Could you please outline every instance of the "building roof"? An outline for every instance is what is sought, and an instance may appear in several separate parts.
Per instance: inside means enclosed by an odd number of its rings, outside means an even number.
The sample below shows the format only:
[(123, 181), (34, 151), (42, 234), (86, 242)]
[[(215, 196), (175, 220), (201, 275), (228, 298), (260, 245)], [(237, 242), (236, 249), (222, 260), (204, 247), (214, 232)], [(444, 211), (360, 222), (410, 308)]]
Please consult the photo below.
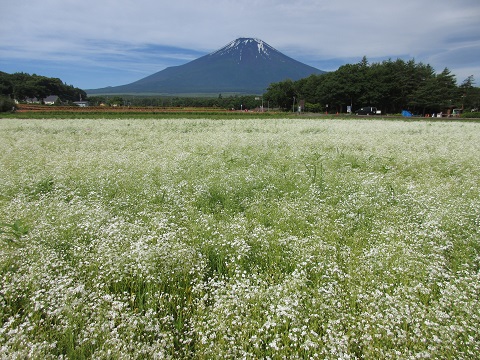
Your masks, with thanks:
[(47, 97), (44, 100), (44, 102), (56, 102), (58, 100), (58, 96), (56, 95), (51, 95)]

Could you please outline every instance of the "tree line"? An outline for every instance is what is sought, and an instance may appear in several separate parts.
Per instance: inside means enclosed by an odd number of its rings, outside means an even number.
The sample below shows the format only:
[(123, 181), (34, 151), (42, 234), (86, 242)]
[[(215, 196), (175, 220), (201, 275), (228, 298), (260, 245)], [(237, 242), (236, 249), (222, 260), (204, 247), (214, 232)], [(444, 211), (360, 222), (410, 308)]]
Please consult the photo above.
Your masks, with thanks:
[(37, 98), (40, 102), (50, 95), (58, 95), (60, 103), (68, 104), (81, 99), (90, 101), (91, 105), (141, 106), (164, 107), (207, 107), (237, 110), (270, 109), (274, 108), (289, 111), (295, 110), (302, 104), (302, 111), (315, 112), (334, 112), (345, 113), (349, 107), (352, 112), (363, 106), (374, 106), (385, 114), (399, 114), (403, 109), (421, 115), (446, 111), (454, 108), (477, 111), (480, 106), (480, 88), (474, 86), (474, 76), (470, 76), (457, 86), (455, 76), (446, 68), (439, 74), (428, 64), (418, 63), (413, 60), (406, 61), (399, 59), (370, 64), (365, 56), (359, 63), (342, 65), (338, 70), (319, 75), (313, 75), (296, 81), (288, 80), (270, 84), (263, 96), (247, 95), (236, 95), (212, 97), (144, 96), (95, 96), (88, 98), (85, 91), (64, 83), (60, 79), (22, 73), (8, 74), (0, 71), (0, 104), (4, 112), (12, 109), (13, 99), (21, 101), (31, 98)]
[(474, 86), (474, 79), (471, 75), (459, 86), (457, 86), (455, 76), (446, 68), (438, 75), (430, 65), (397, 59), (396, 61), (388, 60), (378, 63), (370, 64), (365, 56), (359, 63), (343, 65), (336, 71), (319, 75), (315, 75), (296, 81), (287, 80), (271, 84), (264, 95), (264, 99), (268, 100), (275, 106), (291, 111), (299, 106), (301, 100), (304, 105), (304, 110), (314, 112), (346, 112), (349, 106), (352, 112), (363, 106), (374, 106), (385, 114), (389, 113), (394, 114), (406, 110), (422, 115), (441, 112), (448, 109), (459, 108), (470, 111), (480, 106), (480, 88)]
[[(262, 97), (253, 95), (234, 95), (224, 96), (220, 94), (216, 97), (190, 97), (168, 96), (145, 96), (123, 95), (96, 95), (88, 98), (91, 105), (96, 106), (102, 105), (113, 106), (129, 106), (152, 107), (197, 107), (218, 108), (232, 110), (253, 110), (262, 107)], [(265, 103), (265, 108), (268, 106)]]
[(53, 78), (32, 74), (32, 75), (22, 72), (11, 74), (0, 72), (0, 96), (6, 98), (15, 99), (19, 101), (24, 101), (29, 98), (37, 98), (37, 100), (41, 102), (50, 95), (56, 95), (62, 103), (69, 103), (80, 100), (80, 98), (85, 99), (87, 96), (86, 92), (71, 85), (64, 84), (59, 78)]

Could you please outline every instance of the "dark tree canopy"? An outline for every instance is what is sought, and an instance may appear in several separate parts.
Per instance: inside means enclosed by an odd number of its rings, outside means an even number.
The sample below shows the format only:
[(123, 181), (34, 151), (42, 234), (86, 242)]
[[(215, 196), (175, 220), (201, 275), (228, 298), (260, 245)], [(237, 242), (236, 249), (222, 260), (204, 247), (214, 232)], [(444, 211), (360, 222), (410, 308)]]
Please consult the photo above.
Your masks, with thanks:
[(40, 101), (51, 95), (57, 95), (62, 102), (70, 102), (79, 100), (81, 98), (85, 99), (86, 95), (85, 91), (66, 84), (57, 78), (51, 78), (34, 74), (20, 73), (8, 74), (0, 71), (0, 95), (6, 96), (12, 98), (22, 101), (28, 98), (36, 98)]
[[(359, 63), (342, 65), (338, 70), (320, 75), (313, 75), (296, 81), (288, 80), (270, 84), (265, 94), (261, 97), (247, 95), (223, 96), (219, 94), (216, 98), (195, 97), (191, 98), (179, 97), (134, 97), (125, 95), (113, 97), (103, 96), (94, 96), (89, 99), (92, 105), (107, 104), (139, 106), (212, 107), (240, 110), (259, 108), (262, 104), (266, 108), (279, 108), (289, 111), (296, 108), (303, 99), (304, 103), (303, 110), (313, 112), (346, 112), (348, 105), (354, 111), (364, 106), (374, 106), (385, 114), (399, 113), (404, 109), (416, 114), (435, 113), (455, 108), (468, 110), (480, 108), (480, 88), (474, 86), (475, 82), (473, 76), (469, 76), (459, 87), (456, 83), (455, 76), (446, 68), (438, 74), (429, 64), (417, 63), (413, 60), (406, 61), (399, 59), (394, 61), (390, 59), (379, 63), (369, 63), (367, 58), (363, 57)], [(36, 98), (41, 101), (50, 95), (57, 95), (63, 104), (87, 98), (85, 91), (63, 83), (60, 79), (22, 73), (8, 74), (0, 71), (0, 97), (22, 101), (28, 98)]]
[(420, 114), (443, 111), (449, 108), (473, 108), (478, 107), (480, 100), (479, 88), (473, 88), (474, 81), (473, 76), (466, 79), (461, 86), (457, 86), (455, 77), (446, 67), (442, 72), (437, 74), (431, 66), (421, 63), (417, 63), (413, 60), (406, 61), (399, 59), (393, 61), (389, 59), (380, 63), (369, 63), (365, 56), (359, 63), (343, 65), (336, 71), (320, 75), (315, 75), (293, 82), (289, 80), (271, 84), (264, 95), (264, 99), (271, 101), (274, 105), (287, 110), (291, 109), (295, 99), (305, 99), (307, 111), (332, 111), (345, 112), (348, 106), (352, 106), (352, 111), (364, 106), (375, 106), (384, 113), (399, 113), (404, 109)]

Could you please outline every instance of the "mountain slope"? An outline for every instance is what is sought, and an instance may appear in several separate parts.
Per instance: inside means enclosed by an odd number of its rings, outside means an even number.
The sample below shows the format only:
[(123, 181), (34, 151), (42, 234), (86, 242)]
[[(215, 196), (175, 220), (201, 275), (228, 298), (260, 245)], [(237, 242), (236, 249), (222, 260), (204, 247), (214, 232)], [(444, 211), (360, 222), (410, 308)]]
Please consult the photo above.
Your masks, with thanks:
[(160, 94), (242, 93), (259, 94), (263, 93), (272, 82), (278, 82), (286, 79), (297, 80), (313, 74), (320, 74), (324, 72), (295, 60), (281, 53), (261, 40), (250, 38), (239, 38), (216, 51), (183, 65), (168, 68), (127, 85), (90, 90), (86, 90), (89, 95), (102, 93), (117, 94), (153, 93)]

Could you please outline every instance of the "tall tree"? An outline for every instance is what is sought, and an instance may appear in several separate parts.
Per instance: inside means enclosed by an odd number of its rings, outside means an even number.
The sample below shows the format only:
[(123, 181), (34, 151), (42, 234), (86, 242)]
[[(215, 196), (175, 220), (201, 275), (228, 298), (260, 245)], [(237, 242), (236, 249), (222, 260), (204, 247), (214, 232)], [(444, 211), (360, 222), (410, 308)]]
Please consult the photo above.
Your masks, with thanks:
[(270, 101), (285, 110), (291, 109), (295, 98), (296, 94), (294, 90), (294, 85), (292, 80), (285, 80), (285, 81), (277, 83), (270, 84), (264, 97), (268, 101)]
[(475, 82), (474, 77), (473, 75), (470, 75), (463, 81), (459, 88), (460, 92), (462, 107), (462, 109), (471, 109), (477, 107), (478, 107), (478, 101), (475, 101), (475, 94), (476, 92), (474, 86), (473, 86)]
[(447, 67), (441, 73), (436, 76), (436, 85), (435, 94), (438, 101), (438, 105), (445, 108), (452, 108), (457, 106), (459, 101), (459, 92), (456, 83), (455, 77)]

